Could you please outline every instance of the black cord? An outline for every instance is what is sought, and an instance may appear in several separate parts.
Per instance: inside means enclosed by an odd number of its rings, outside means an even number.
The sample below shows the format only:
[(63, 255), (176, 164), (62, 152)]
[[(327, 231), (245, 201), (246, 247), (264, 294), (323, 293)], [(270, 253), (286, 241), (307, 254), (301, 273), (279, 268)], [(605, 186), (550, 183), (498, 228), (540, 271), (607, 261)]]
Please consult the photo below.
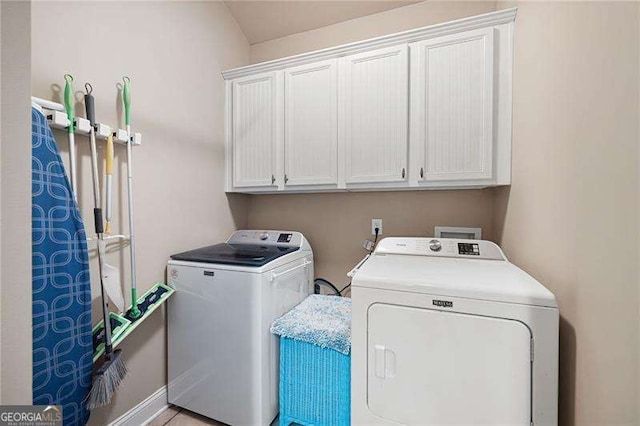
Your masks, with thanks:
[[(323, 278), (317, 278), (313, 281), (314, 287), (314, 294), (320, 294), (320, 286), (323, 285), (332, 289), (336, 296), (344, 296), (342, 293), (352, 285), (350, 283), (346, 285), (340, 290), (335, 286), (330, 281)], [(373, 246), (371, 249), (372, 252), (376, 247), (377, 242), (378, 244), (378, 235), (380, 235), (380, 228), (375, 228), (374, 231), (376, 233), (376, 237), (373, 241)]]
[(376, 227), (374, 230), (375, 232), (375, 237), (371, 251), (372, 253), (377, 243), (378, 238), (379, 234), (379, 228)]
[(343, 296), (343, 292), (351, 286), (351, 281), (340, 290), (329, 281), (325, 279), (321, 278), (316, 278), (314, 281), (315, 288), (314, 290), (315, 294), (320, 294), (320, 285), (324, 285), (331, 288), (334, 292), (336, 296)]
[(340, 296), (340, 290), (336, 287), (329, 281), (325, 279), (321, 278), (316, 278), (314, 281), (314, 285), (316, 286), (316, 290), (317, 290), (316, 294), (319, 294), (319, 287), (320, 285), (324, 285), (333, 289), (336, 295)]
[[(323, 285), (331, 288), (334, 292), (336, 296), (343, 296), (343, 292), (349, 288), (352, 283), (350, 282), (341, 289), (340, 290), (329, 281), (323, 278), (316, 278), (314, 281), (314, 294), (320, 294), (320, 286)], [(376, 227), (374, 230), (375, 232), (375, 238), (373, 243), (372, 252), (376, 245), (379, 234), (379, 228)]]
[(342, 292), (343, 292), (351, 286), (351, 282), (348, 284), (339, 291), (340, 296), (343, 296)]

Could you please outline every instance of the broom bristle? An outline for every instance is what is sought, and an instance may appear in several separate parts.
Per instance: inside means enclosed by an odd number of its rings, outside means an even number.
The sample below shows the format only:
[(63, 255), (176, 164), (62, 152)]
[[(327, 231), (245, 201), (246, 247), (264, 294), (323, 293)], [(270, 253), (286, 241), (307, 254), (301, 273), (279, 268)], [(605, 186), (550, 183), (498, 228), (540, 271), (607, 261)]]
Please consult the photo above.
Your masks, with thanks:
[(90, 392), (87, 398), (87, 409), (92, 410), (109, 404), (115, 391), (127, 374), (127, 369), (119, 349), (112, 353), (110, 360), (106, 360), (97, 372)]

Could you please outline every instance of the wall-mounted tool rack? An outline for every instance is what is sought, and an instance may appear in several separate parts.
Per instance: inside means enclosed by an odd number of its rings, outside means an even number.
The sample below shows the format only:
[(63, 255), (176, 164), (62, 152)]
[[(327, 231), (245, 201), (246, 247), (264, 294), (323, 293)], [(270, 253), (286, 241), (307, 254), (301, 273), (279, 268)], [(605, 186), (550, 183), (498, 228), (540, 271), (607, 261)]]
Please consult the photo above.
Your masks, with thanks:
[[(67, 130), (71, 123), (66, 113), (63, 105), (58, 103), (36, 97), (32, 97), (32, 102), (41, 107), (51, 127), (59, 129)], [(133, 132), (130, 136), (127, 131), (123, 129), (113, 127), (103, 123), (97, 122), (95, 125), (96, 138), (106, 140), (109, 135), (113, 135), (113, 142), (122, 145), (126, 145), (130, 140), (133, 147), (142, 145), (142, 133)], [(75, 117), (75, 134), (89, 136), (91, 126), (89, 120), (81, 117)]]

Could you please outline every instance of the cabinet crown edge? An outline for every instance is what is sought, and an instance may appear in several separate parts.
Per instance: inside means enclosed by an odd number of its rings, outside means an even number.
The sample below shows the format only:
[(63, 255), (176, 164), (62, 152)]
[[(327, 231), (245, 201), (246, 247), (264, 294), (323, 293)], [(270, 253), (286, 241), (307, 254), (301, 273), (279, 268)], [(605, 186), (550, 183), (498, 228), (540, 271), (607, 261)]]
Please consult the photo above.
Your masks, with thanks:
[(517, 7), (497, 11), (432, 25), (346, 44), (283, 58), (245, 66), (229, 70), (223, 71), (222, 75), (225, 80), (229, 80), (265, 72), (280, 70), (290, 67), (328, 59), (335, 58), (389, 46), (423, 40), (459, 32), (505, 24), (516, 21)]

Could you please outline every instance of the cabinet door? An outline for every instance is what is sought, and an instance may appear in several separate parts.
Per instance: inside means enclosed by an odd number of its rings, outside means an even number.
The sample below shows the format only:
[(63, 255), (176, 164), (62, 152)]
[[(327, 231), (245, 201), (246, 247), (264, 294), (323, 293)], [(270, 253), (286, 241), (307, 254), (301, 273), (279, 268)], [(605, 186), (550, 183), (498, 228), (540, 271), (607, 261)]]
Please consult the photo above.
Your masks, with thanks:
[(275, 184), (275, 166), (278, 128), (277, 123), (277, 90), (276, 73), (267, 73), (240, 79), (234, 80), (232, 84), (232, 136), (233, 158), (233, 186), (238, 187), (248, 187), (271, 186)]
[(330, 60), (292, 68), (285, 70), (285, 185), (328, 184), (337, 184), (337, 59)]
[[(412, 65), (412, 115), (412, 148), (417, 145), (416, 154), (421, 157), (419, 179), (428, 181), (492, 179), (493, 143), (493, 82), (494, 78), (493, 69), (493, 27), (437, 38), (415, 43), (411, 45)], [(414, 136), (418, 140), (413, 143)]]
[(397, 182), (405, 180), (408, 144), (407, 139), (408, 107), (408, 49), (406, 45), (402, 45), (349, 56), (342, 59), (341, 70), (342, 76), (340, 125), (345, 164), (345, 183)]

